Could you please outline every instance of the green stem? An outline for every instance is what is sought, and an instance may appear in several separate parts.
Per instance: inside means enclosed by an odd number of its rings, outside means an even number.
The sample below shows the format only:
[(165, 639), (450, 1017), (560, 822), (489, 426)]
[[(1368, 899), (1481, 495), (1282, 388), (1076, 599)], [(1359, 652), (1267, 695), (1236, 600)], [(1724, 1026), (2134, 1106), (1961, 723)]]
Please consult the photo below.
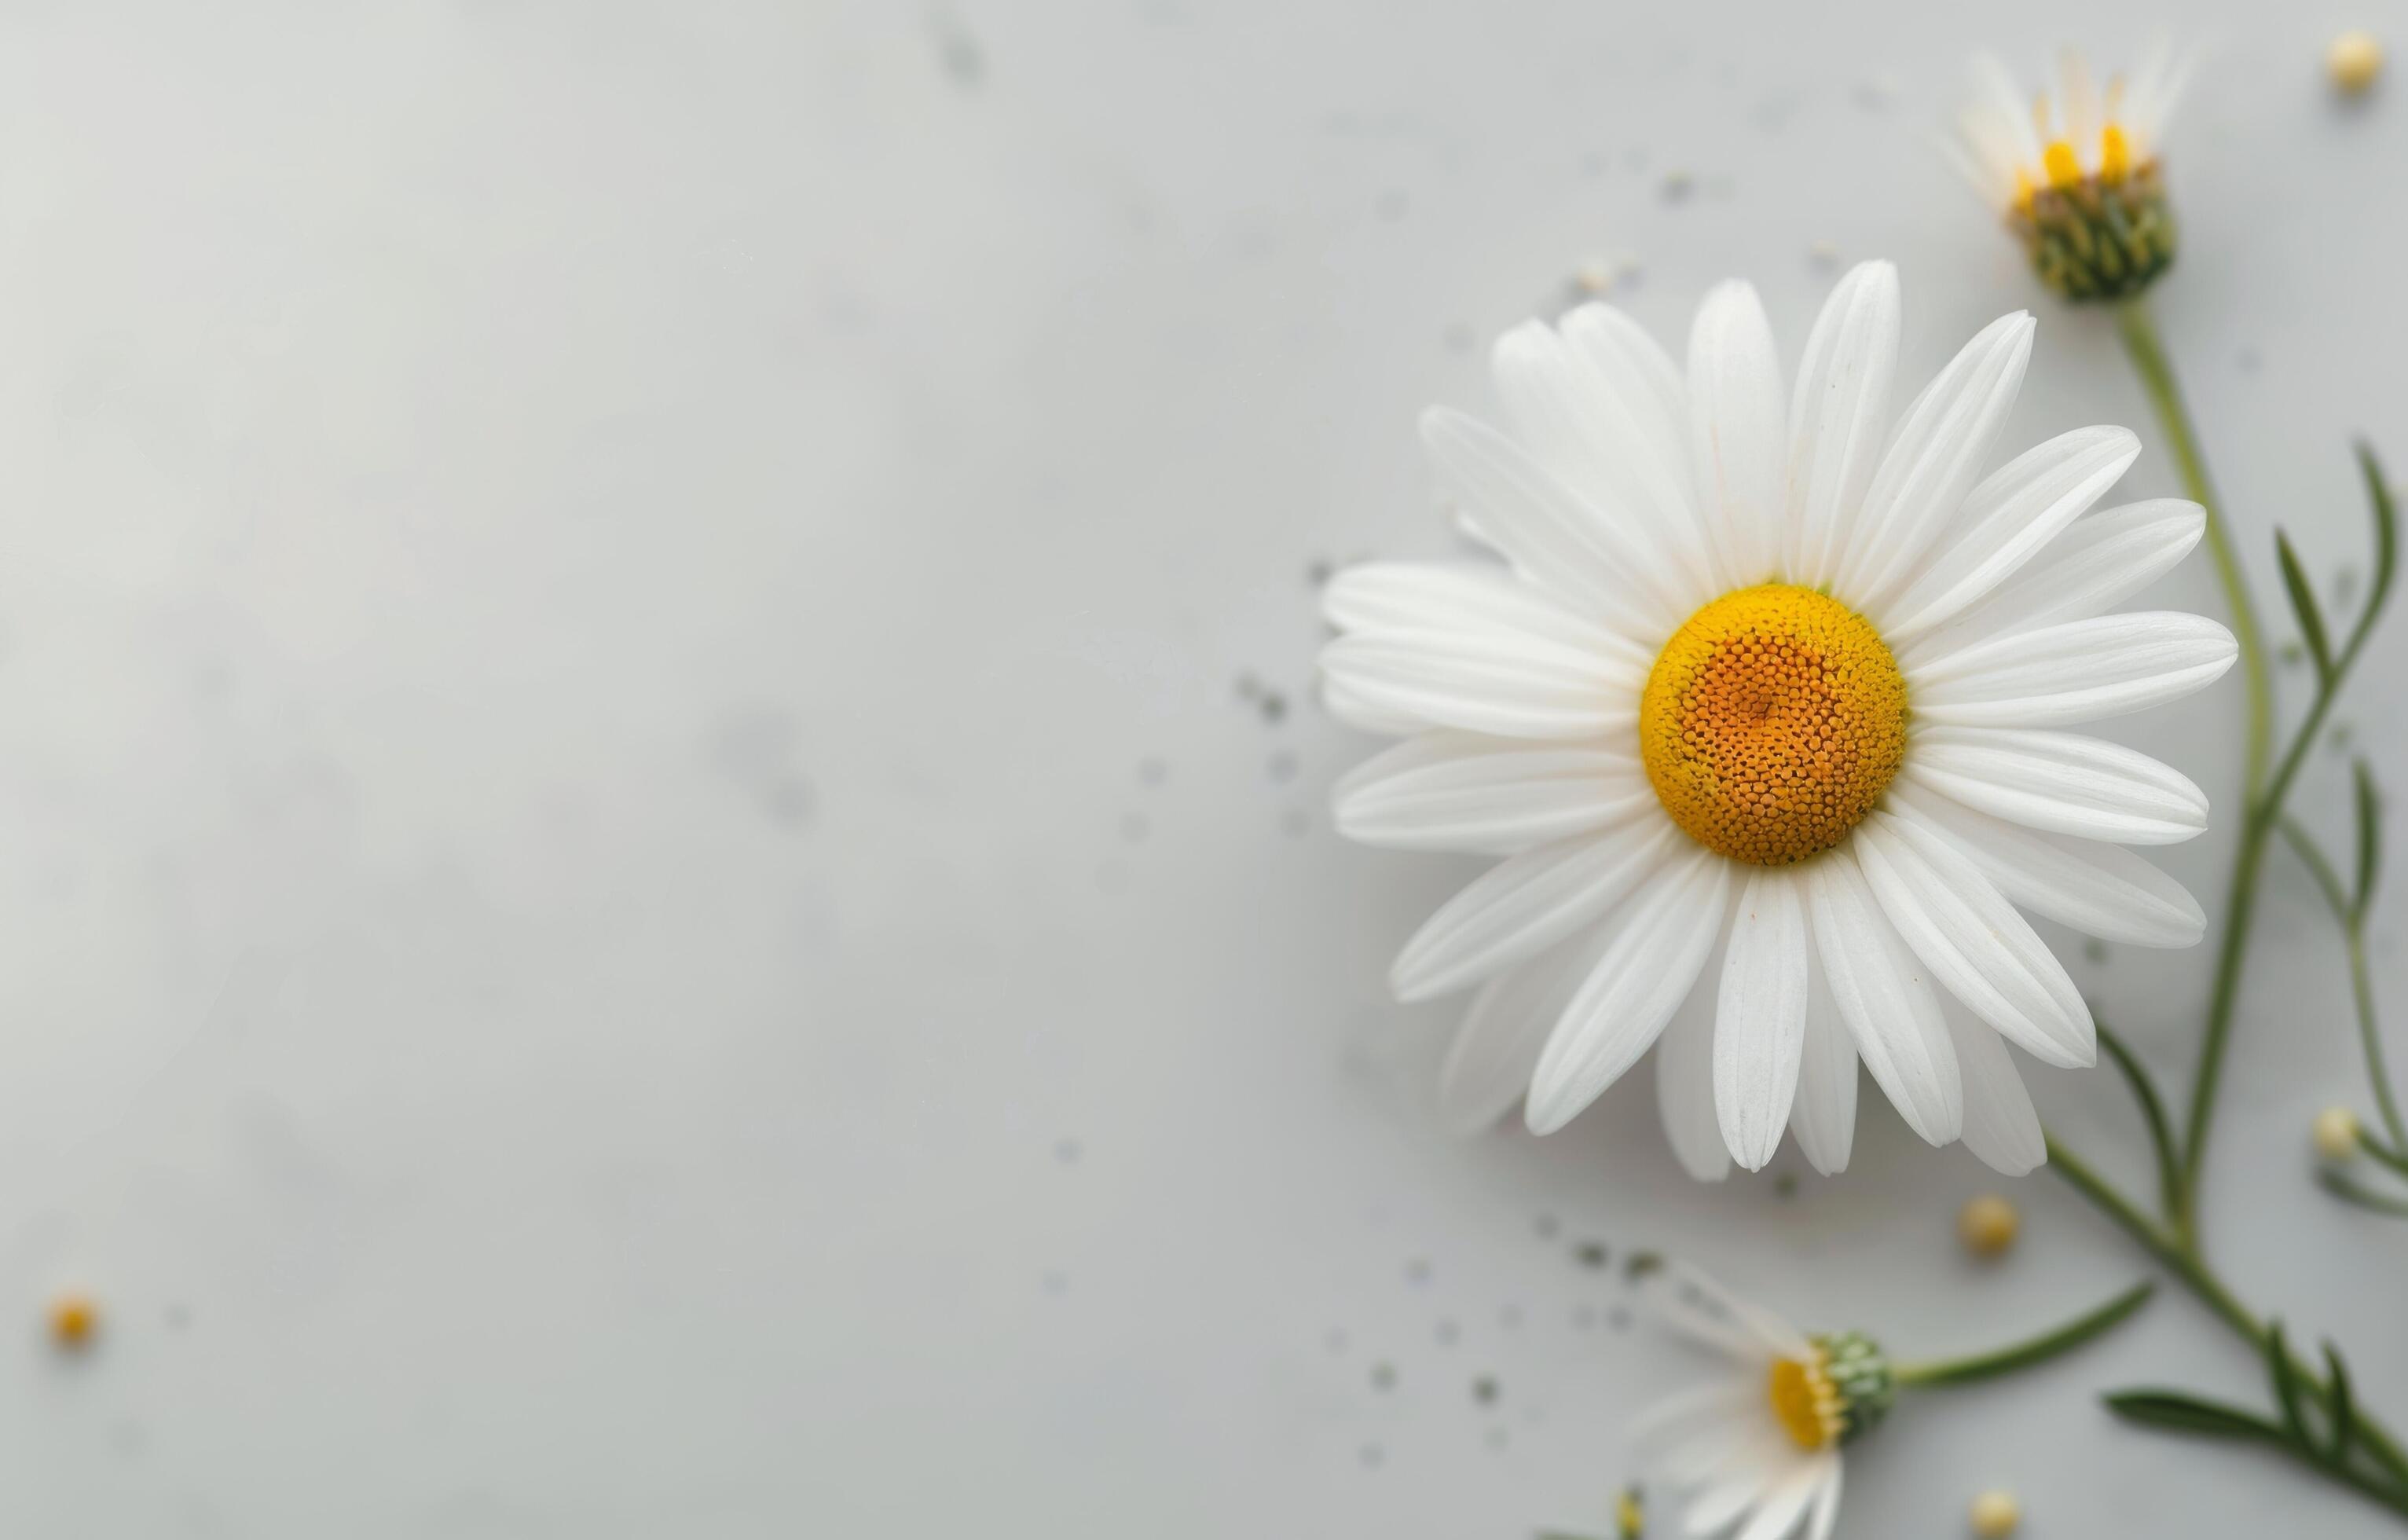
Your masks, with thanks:
[(2169, 1218), (2180, 1209), (2180, 1164), (2173, 1136), (2154, 1081), (2139, 1059), (2103, 1020), (2095, 1023), (2098, 1039), (2125, 1077), (2142, 1111), (2150, 1134), (2157, 1169), (2161, 1210)]
[(2036, 1364), (2070, 1350), (2108, 1331), (2139, 1309), (2155, 1291), (2155, 1281), (2143, 1280), (2101, 1305), (2049, 1331), (1992, 1351), (1951, 1359), (1892, 1364), (1893, 1376), (1899, 1384), (1927, 1387), (1962, 1384), (1985, 1379)]
[(2372, 1094), (2394, 1151), (2408, 1148), (2408, 1133), (2391, 1086), (2381, 1041), (2364, 940), (2364, 914), (2345, 893), (2337, 871), (2307, 832), (2286, 817), (2280, 825), (2282, 834), (2309, 872), (2343, 931), (2362, 1050)]
[(2258, 873), (2272, 823), (2260, 811), (2279, 804), (2280, 791), (2268, 791), (2273, 725), (2271, 679), (2261, 628), (2228, 522), (2210, 484), (2200, 449), (2145, 298), (2137, 296), (2117, 306), (2118, 332), (2163, 430), (2186, 491), (2205, 511), (2205, 540), (2229, 611), (2243, 670), (2245, 717), (2243, 826), (2232, 873), (2203, 1044), (2193, 1087), (2174, 1224), (2186, 1241), (2197, 1233), (2197, 1193), (2255, 906)]
[[(2198, 1254), (2195, 1245), (2183, 1241), (2153, 1220), (2082, 1159), (2052, 1136), (2045, 1136), (2049, 1170), (2072, 1187), (2161, 1264), (2262, 1358), (2271, 1350), (2272, 1339), (2267, 1325), (2237, 1299)], [(2408, 1469), (2408, 1457), (2390, 1432), (2358, 1404), (2354, 1413), (2360, 1439), (2393, 1469)], [(2331, 1388), (2314, 1368), (2294, 1355), (2288, 1355), (2296, 1380), (2329, 1410), (2334, 1401)]]

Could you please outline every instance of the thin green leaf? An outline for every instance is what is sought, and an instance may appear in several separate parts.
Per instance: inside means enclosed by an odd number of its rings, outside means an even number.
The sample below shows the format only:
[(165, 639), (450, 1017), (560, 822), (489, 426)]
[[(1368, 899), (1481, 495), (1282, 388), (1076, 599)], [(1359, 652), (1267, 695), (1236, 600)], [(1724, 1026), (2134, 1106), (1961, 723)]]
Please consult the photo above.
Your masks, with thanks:
[(2397, 517), (2392, 495), (2379, 460), (2371, 445), (2361, 439), (2356, 450), (2367, 485), (2374, 525), (2375, 569), (2366, 605), (2355, 628), (2359, 636), (2370, 630), (2387, 600), (2397, 565)]
[(2382, 824), (2381, 799), (2368, 761), (2362, 757), (2355, 760), (2353, 776), (2357, 841), (2357, 856), (2353, 912), (2362, 917), (2370, 906), (2381, 865)]
[(2344, 1461), (2348, 1455), (2357, 1432), (2355, 1407), (2349, 1377), (2341, 1357), (2330, 1342), (2322, 1343), (2323, 1356), (2327, 1366), (2329, 1391), (2330, 1431), (2329, 1458), (2336, 1463)]
[(2255, 1414), (2175, 1390), (2129, 1390), (2110, 1393), (2101, 1399), (2112, 1413), (2129, 1422), (2200, 1436), (2257, 1440), (2284, 1446), (2289, 1442), (2285, 1431)]
[(2103, 1020), (2096, 1023), (2098, 1038), (2128, 1082), (2147, 1125), (2158, 1168), (2161, 1211), (2169, 1216), (2176, 1212), (2179, 1202), (2180, 1166), (2170, 1123), (2160, 1097), (2145, 1067)]
[(2329, 684), (2333, 669), (2331, 649), (2324, 618), (2306, 574), (2286, 535), (2278, 530), (2276, 536), (2278, 560), (2283, 583), (2305, 646), (2314, 662), (2320, 684)]
[(2275, 1400), (2283, 1415), (2285, 1426), (2292, 1441), (2305, 1447), (2310, 1444), (2300, 1401), (2300, 1390), (2282, 1323), (2271, 1321), (2265, 1353)]
[(2376, 1192), (2359, 1184), (2341, 1171), (2329, 1167), (2321, 1167), (2316, 1173), (2317, 1182), (2331, 1195), (2362, 1209), (2392, 1217), (2408, 1218), (2408, 1202)]

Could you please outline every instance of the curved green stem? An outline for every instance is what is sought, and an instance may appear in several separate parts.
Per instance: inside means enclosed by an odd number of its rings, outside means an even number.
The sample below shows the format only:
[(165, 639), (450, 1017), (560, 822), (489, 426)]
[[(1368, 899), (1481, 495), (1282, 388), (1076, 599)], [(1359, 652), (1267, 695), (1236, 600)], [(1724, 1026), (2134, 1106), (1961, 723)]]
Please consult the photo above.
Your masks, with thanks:
[[(2181, 1239), (2147, 1216), (2079, 1157), (2051, 1136), (2045, 1136), (2049, 1170), (2071, 1186), (2151, 1255), (2231, 1330), (2262, 1357), (2271, 1351), (2274, 1340), (2267, 1325), (2243, 1304), (2200, 1258), (2194, 1244)], [(2408, 1469), (2408, 1459), (2396, 1437), (2361, 1406), (2353, 1409), (2359, 1437), (2385, 1464), (2396, 1470)], [(2330, 1409), (2334, 1402), (2334, 1389), (2314, 1368), (2286, 1350), (2295, 1379), (2322, 1404)]]
[(2113, 1328), (2145, 1304), (2155, 1290), (2155, 1281), (2144, 1280), (2091, 1311), (2040, 1335), (1989, 1352), (1949, 1359), (1893, 1364), (1892, 1373), (1899, 1384), (1924, 1387), (1962, 1384), (1993, 1377), (2036, 1364), (2074, 1348)]
[(2099, 1040), (2126, 1079), (2141, 1109), (2149, 1131), (2157, 1169), (2160, 1202), (2164, 1215), (2171, 1216), (2178, 1211), (2181, 1200), (2180, 1162), (2173, 1135), (2154, 1081), (2140, 1060), (2103, 1020), (2095, 1023)]
[(2269, 783), (2273, 727), (2271, 681), (2261, 626), (2228, 523), (2209, 482), (2202, 453), (2145, 298), (2136, 297), (2117, 307), (2118, 332), (2159, 422), (2186, 493), (2205, 510), (2205, 540), (2226, 597), (2243, 669), (2245, 716), (2243, 825), (2228, 897), (2211, 1003), (2191, 1099), (2174, 1224), (2186, 1238), (2196, 1234), (2197, 1189), (2232, 1019), (2271, 820), (2262, 813), (2277, 806), (2287, 774)]

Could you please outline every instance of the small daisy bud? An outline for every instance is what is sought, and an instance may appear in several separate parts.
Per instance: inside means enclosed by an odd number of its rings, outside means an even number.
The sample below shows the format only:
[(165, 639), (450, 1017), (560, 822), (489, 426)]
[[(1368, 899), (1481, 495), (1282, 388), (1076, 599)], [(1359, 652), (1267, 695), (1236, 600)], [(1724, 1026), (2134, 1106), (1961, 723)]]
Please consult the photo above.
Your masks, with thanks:
[(2357, 1154), (2359, 1143), (2359, 1125), (2356, 1115), (2346, 1107), (2331, 1106), (2318, 1114), (2313, 1124), (2313, 1141), (2317, 1153), (2328, 1160), (2338, 1161), (2349, 1160)]
[(98, 1326), (98, 1307), (89, 1295), (77, 1291), (68, 1291), (55, 1297), (49, 1307), (48, 1319), (50, 1331), (54, 1343), (63, 1349), (80, 1349), (89, 1344)]
[(2378, 40), (2367, 32), (2353, 30), (2342, 34), (2334, 39), (2328, 51), (2327, 67), (2333, 84), (2345, 94), (2360, 95), (2373, 85), (2382, 68), (2383, 50)]
[(1995, 1195), (1984, 1195), (1969, 1201), (1959, 1213), (1958, 1231), (1961, 1242), (1972, 1254), (1986, 1258), (2001, 1255), (2013, 1245), (2019, 1231), (2019, 1213), (2012, 1202)]
[(1970, 1522), (1972, 1533), (1983, 1540), (2003, 1540), (2016, 1529), (2020, 1520), (2020, 1506), (2015, 1498), (2006, 1490), (1994, 1490), (1982, 1492), (1974, 1498), (1970, 1510)]

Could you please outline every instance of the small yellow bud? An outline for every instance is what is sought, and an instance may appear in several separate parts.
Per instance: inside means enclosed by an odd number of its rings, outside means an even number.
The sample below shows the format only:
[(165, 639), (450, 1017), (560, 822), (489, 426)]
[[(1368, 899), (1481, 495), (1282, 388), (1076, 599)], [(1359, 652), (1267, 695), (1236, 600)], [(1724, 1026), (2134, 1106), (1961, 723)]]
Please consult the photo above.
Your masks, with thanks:
[(1970, 1522), (1972, 1533), (1983, 1540), (2002, 1540), (2014, 1532), (2020, 1521), (2020, 1505), (2012, 1494), (2004, 1490), (1995, 1490), (1982, 1492), (1974, 1498), (1970, 1510)]
[(2363, 94), (2374, 84), (2383, 65), (2383, 50), (2380, 42), (2368, 32), (2353, 30), (2343, 33), (2334, 39), (2328, 51), (2327, 67), (2333, 84), (2345, 94), (2355, 95)]
[(79, 1349), (88, 1346), (99, 1324), (98, 1307), (91, 1296), (79, 1291), (67, 1291), (55, 1297), (49, 1307), (48, 1318), (50, 1334), (55, 1344), (64, 1349)]
[(1985, 1195), (1970, 1200), (1959, 1212), (1958, 1231), (1962, 1244), (1975, 1255), (1987, 1258), (2001, 1255), (2013, 1245), (2019, 1231), (2020, 1221), (2018, 1209), (2004, 1197)]
[(2328, 1160), (2344, 1161), (2352, 1159), (2358, 1150), (2360, 1132), (2358, 1119), (2349, 1108), (2333, 1105), (2317, 1114), (2313, 1125), (2313, 1141), (2317, 1153)]
[(1626, 1486), (1618, 1495), (1616, 1505), (1616, 1525), (1619, 1540), (1644, 1540), (1645, 1529), (1644, 1515), (1638, 1489)]

